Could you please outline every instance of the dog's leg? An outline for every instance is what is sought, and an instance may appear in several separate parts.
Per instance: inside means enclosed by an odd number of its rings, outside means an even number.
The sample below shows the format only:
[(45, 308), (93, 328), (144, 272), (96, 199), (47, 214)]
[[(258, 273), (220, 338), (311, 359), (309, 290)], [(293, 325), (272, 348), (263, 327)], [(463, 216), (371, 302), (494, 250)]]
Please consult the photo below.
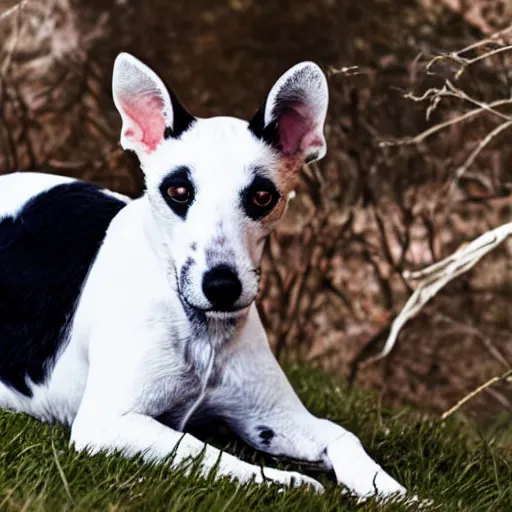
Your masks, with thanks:
[[(308, 485), (319, 491), (324, 488), (313, 479), (295, 472), (283, 471), (271, 468), (263, 468), (247, 463), (202, 442), (190, 435), (179, 432), (167, 427), (155, 419), (155, 403), (161, 403), (168, 395), (158, 378), (162, 371), (159, 361), (159, 355), (150, 360), (145, 353), (130, 353), (130, 345), (127, 341), (122, 362), (118, 361), (120, 353), (103, 351), (101, 359), (92, 355), (86, 388), (71, 430), (71, 442), (77, 450), (84, 450), (90, 453), (105, 452), (120, 452), (127, 456), (142, 455), (146, 461), (162, 461), (169, 458), (171, 466), (175, 467), (190, 460), (203, 457), (199, 469), (204, 476), (215, 470), (217, 477), (230, 477), (243, 483), (253, 480), (258, 483), (273, 482), (285, 485)], [(116, 370), (112, 372), (112, 361), (116, 361)], [(96, 346), (109, 344), (98, 342)]]
[(271, 482), (287, 485), (308, 485), (321, 492), (323, 487), (313, 479), (295, 472), (282, 471), (272, 468), (262, 468), (245, 462), (202, 442), (190, 435), (177, 432), (161, 424), (150, 416), (134, 413), (108, 419), (101, 428), (88, 429), (86, 424), (80, 420), (73, 425), (71, 440), (77, 450), (85, 450), (89, 453), (120, 451), (127, 456), (142, 454), (146, 461), (156, 461), (171, 457), (171, 464), (174, 468), (188, 461), (201, 460), (200, 473), (205, 476), (215, 468), (217, 477), (229, 477), (245, 483), (253, 479), (256, 483)]
[(271, 352), (264, 331), (254, 308), (239, 344), (228, 362), (221, 385), (212, 393), (208, 406), (222, 416), (241, 438), (259, 450), (272, 454), (315, 464), (325, 468), (334, 470), (338, 481), (360, 497), (375, 495), (386, 497), (396, 494), (405, 494), (406, 490), (369, 457), (356, 436), (330, 421), (313, 416), (304, 406), (295, 393)]

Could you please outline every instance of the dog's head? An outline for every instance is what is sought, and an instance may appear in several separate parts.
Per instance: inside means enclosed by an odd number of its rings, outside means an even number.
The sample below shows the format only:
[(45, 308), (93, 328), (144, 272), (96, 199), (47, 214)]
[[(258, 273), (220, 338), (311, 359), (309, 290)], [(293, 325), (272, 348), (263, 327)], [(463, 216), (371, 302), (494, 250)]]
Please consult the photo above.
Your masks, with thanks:
[(147, 194), (167, 258), (176, 276), (181, 299), (191, 307), (198, 309), (213, 317), (234, 316), (252, 303), (258, 290), (260, 260), (265, 239), (284, 212), (288, 196), (294, 187), (303, 164), (322, 158), (327, 150), (323, 130), (328, 100), (328, 90), (325, 76), (315, 63), (304, 62), (292, 67), (273, 86), (264, 103), (249, 123), (232, 117), (195, 118), (187, 111), (153, 71), (131, 55), (123, 53), (116, 58), (113, 76), (113, 97), (122, 118), (121, 144), (126, 149), (136, 152), (145, 176)]

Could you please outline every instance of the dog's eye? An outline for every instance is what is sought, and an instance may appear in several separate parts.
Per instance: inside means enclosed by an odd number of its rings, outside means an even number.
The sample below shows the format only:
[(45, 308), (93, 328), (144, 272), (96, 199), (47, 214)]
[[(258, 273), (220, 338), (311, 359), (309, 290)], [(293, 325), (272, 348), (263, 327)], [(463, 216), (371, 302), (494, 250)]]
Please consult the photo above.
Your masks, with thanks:
[(261, 190), (255, 192), (252, 198), (253, 203), (257, 206), (263, 208), (267, 207), (272, 201), (273, 197), (271, 193), (268, 191)]
[(267, 216), (276, 206), (280, 199), (280, 195), (274, 183), (269, 179), (263, 176), (257, 174), (246, 188), (241, 191), (241, 197), (242, 205), (248, 217), (255, 221), (259, 220)]
[(174, 213), (180, 218), (185, 219), (188, 211), (195, 199), (195, 188), (190, 177), (191, 172), (189, 168), (184, 165), (173, 170), (161, 183), (159, 187), (160, 193), (167, 204)]
[(188, 203), (192, 198), (192, 193), (190, 189), (185, 186), (176, 186), (167, 188), (167, 193), (170, 198), (176, 202), (182, 204)]

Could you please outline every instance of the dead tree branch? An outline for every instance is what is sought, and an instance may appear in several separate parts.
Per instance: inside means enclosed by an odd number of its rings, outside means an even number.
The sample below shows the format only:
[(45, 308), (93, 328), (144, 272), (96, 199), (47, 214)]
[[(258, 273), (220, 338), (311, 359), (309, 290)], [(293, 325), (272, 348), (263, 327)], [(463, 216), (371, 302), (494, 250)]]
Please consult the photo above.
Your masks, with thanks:
[(485, 233), (454, 254), (437, 263), (417, 272), (404, 272), (403, 276), (408, 282), (417, 281), (417, 287), (399, 314), (393, 322), (390, 333), (383, 349), (379, 354), (366, 361), (366, 363), (374, 362), (387, 356), (395, 346), (399, 333), (407, 321), (417, 315), (428, 301), (434, 297), (439, 291), (455, 278), (468, 271), (474, 266), (487, 254), (498, 246), (507, 238), (512, 235), (512, 221)]
[(503, 381), (507, 381), (511, 380), (512, 374), (512, 369), (499, 376), (492, 378), (482, 385), (464, 397), (451, 408), (443, 413), (440, 420), (445, 420), (470, 400), (480, 393), (496, 383)]

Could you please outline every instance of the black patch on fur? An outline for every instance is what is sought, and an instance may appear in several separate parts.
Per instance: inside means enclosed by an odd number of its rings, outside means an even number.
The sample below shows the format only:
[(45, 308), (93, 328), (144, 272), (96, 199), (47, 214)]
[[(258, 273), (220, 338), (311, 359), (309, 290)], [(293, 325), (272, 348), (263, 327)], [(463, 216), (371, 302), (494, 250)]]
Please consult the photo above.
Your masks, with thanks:
[(171, 127), (167, 126), (164, 130), (164, 139), (166, 139), (166, 140), (173, 137), (173, 131)]
[[(274, 208), (280, 199), (280, 195), (273, 182), (269, 179), (257, 173), (250, 185), (241, 191), (241, 201), (245, 212), (248, 217), (256, 221), (268, 215)], [(272, 194), (272, 200), (267, 206), (261, 207), (255, 204), (252, 199), (254, 194), (259, 191), (266, 191)]]
[(173, 127), (166, 127), (164, 131), (164, 139), (174, 138), (177, 139), (186, 131), (192, 127), (196, 120), (196, 119), (181, 103), (174, 92), (164, 83), (169, 93), (173, 110)]
[(207, 318), (205, 312), (191, 305), (185, 300), (180, 291), (180, 300), (191, 327), (192, 333), (191, 337), (186, 341), (185, 354), (185, 360), (187, 364), (191, 364), (193, 360), (190, 347), (192, 343), (197, 342), (198, 339), (207, 337), (208, 330), (207, 327)]
[(258, 426), (257, 428), (259, 431), (259, 437), (261, 441), (262, 444), (268, 447), (271, 443), (271, 441), (275, 436), (275, 432), (271, 429), (267, 427), (263, 426)]
[(235, 255), (232, 249), (227, 244), (227, 239), (223, 231), (222, 222), (219, 222), (216, 229), (216, 234), (209, 245), (205, 250), (206, 268), (212, 268), (218, 265), (225, 264), (226, 261), (235, 261)]
[[(176, 169), (164, 178), (159, 188), (163, 198), (176, 215), (185, 220), (188, 210), (194, 201), (195, 197), (195, 190), (190, 178), (190, 172), (188, 168), (183, 166)], [(174, 200), (169, 195), (167, 190), (171, 187), (186, 187), (191, 192), (191, 199), (186, 203), (180, 203)]]
[(179, 275), (176, 276), (178, 295), (184, 311), (189, 321), (192, 332), (192, 336), (187, 339), (185, 343), (185, 350), (184, 355), (186, 363), (191, 365), (193, 361), (191, 350), (191, 344), (201, 338), (207, 337), (207, 319), (204, 311), (194, 307), (187, 302), (183, 294), (184, 289), (190, 281), (190, 269), (195, 264), (195, 260), (190, 256), (183, 265)]
[(37, 384), (43, 383), (50, 372), (56, 356), (65, 341), (84, 280), (104, 238), (107, 229), (114, 216), (126, 205), (123, 201), (105, 194), (96, 186), (82, 182), (59, 185), (34, 197), (28, 201), (16, 217), (6, 217), (0, 220), (0, 381), (29, 397), (33, 395), (26, 382), (27, 377)]
[(308, 164), (318, 159), (318, 152), (314, 152), (310, 154), (306, 157), (305, 163)]
[(272, 121), (269, 125), (265, 127), (264, 116), (266, 105), (266, 101), (265, 101), (250, 121), (248, 126), (250, 131), (257, 137), (276, 149), (280, 149), (278, 126), (276, 122)]
[(179, 288), (180, 290), (184, 290), (186, 286), (190, 283), (190, 275), (189, 277), (191, 267), (195, 264), (195, 260), (191, 257), (188, 257), (181, 269), (179, 281)]

